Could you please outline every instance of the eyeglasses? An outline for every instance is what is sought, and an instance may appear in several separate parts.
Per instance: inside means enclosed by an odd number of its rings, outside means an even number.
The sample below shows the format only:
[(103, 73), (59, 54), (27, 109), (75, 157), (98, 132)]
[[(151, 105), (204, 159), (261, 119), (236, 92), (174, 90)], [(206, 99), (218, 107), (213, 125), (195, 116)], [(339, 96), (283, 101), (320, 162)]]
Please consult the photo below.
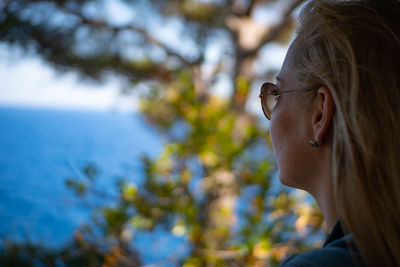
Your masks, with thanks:
[(280, 95), (280, 94), (285, 93), (299, 91), (306, 91), (316, 89), (314, 88), (299, 90), (301, 89), (293, 90), (278, 91), (275, 84), (267, 82), (263, 84), (260, 90), (260, 95), (259, 95), (263, 112), (269, 121), (271, 117), (271, 113), (275, 106)]

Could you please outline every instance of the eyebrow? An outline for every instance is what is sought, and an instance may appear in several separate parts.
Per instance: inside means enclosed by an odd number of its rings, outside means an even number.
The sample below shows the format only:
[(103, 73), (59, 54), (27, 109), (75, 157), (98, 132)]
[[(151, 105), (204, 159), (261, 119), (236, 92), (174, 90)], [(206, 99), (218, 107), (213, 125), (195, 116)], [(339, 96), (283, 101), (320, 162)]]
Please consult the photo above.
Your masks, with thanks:
[(277, 82), (284, 83), (283, 79), (279, 76), (275, 76), (277, 77), (275, 78)]

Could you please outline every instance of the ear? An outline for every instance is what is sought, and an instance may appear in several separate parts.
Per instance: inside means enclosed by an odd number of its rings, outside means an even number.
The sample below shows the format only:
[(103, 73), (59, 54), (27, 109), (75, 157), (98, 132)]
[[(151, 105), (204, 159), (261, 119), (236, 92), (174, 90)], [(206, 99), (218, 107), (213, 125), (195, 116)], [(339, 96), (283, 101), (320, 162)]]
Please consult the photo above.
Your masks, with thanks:
[(324, 87), (320, 87), (317, 91), (317, 95), (315, 99), (315, 106), (312, 117), (312, 124), (314, 135), (314, 140), (321, 146), (329, 133), (328, 131), (330, 128), (332, 123), (335, 106), (334, 103), (333, 98), (328, 88)]

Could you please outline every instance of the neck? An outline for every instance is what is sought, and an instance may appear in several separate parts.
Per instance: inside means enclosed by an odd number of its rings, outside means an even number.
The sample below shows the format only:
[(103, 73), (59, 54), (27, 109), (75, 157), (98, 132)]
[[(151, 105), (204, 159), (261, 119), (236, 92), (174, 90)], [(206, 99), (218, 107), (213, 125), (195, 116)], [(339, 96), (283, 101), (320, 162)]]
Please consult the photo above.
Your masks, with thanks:
[(315, 170), (315, 177), (313, 185), (309, 187), (311, 193), (315, 199), (325, 219), (329, 232), (331, 232), (336, 223), (339, 218), (338, 212), (336, 207), (336, 203), (334, 195), (334, 190), (332, 173), (332, 138), (329, 138), (330, 141), (325, 144), (326, 145), (320, 147), (319, 152), (315, 159), (316, 165), (320, 167)]
[(331, 191), (327, 192), (320, 192), (320, 194), (313, 194), (314, 197), (325, 219), (328, 229), (329, 232), (331, 232), (334, 226), (339, 218), (334, 199), (333, 193), (334, 192)]

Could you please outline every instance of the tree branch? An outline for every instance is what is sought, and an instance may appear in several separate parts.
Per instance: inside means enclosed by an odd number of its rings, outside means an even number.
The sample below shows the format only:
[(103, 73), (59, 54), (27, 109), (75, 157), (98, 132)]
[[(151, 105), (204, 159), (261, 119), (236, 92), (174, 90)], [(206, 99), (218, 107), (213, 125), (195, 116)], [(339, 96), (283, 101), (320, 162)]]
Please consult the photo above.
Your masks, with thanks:
[(67, 11), (71, 14), (77, 16), (81, 19), (83, 23), (91, 25), (96, 27), (103, 28), (108, 28), (113, 31), (118, 32), (126, 30), (129, 30), (137, 32), (147, 40), (147, 42), (155, 45), (161, 48), (166, 52), (168, 56), (172, 56), (177, 58), (185, 65), (189, 67), (200, 64), (203, 59), (200, 55), (196, 60), (190, 61), (185, 58), (181, 55), (163, 43), (152, 36), (144, 29), (133, 25), (117, 26), (112, 26), (108, 24), (104, 21), (96, 20), (85, 18), (82, 14), (71, 11)]
[(256, 5), (257, 0), (251, 0), (245, 13), (246, 16), (251, 16)]
[(284, 12), (283, 11), (282, 17), (279, 23), (272, 27), (265, 35), (262, 39), (258, 46), (251, 50), (244, 52), (244, 57), (255, 56), (264, 45), (276, 39), (282, 31), (287, 25), (291, 18), (291, 15), (294, 10), (304, 2), (306, 1), (304, 0), (293, 0), (288, 5)]

